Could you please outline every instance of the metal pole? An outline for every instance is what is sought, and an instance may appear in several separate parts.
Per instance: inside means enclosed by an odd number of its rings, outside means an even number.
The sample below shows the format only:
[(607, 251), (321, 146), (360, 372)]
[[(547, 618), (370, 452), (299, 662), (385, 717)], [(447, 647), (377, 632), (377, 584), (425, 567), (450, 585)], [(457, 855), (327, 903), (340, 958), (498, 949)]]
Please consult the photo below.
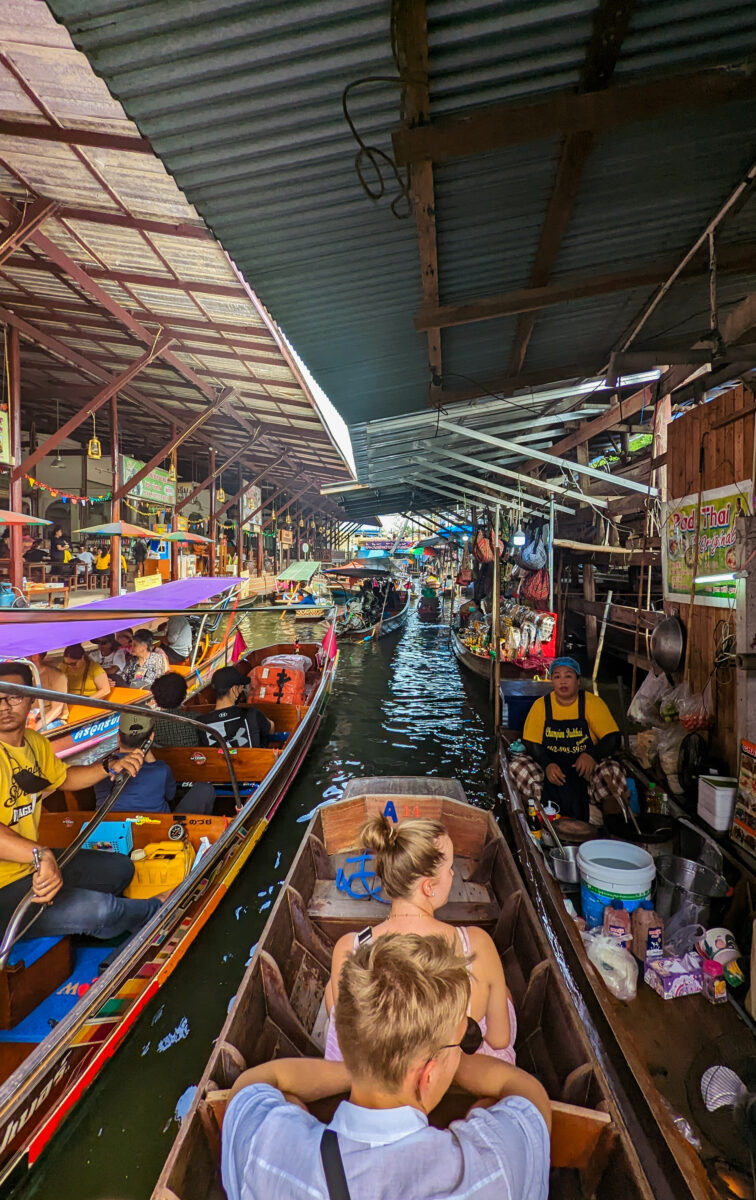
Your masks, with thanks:
[[(7, 330), (8, 368), (8, 379), (10, 410), (11, 440), (11, 456), (16, 466), (22, 462), (21, 417), (20, 360), (19, 334), (16, 327), (11, 327)], [(23, 534), (21, 525), (11, 525), (10, 530), (10, 559), (9, 572), (11, 585), (20, 591), (23, 580)], [(22, 476), (15, 477), (11, 475), (9, 490), (9, 507), (12, 512), (23, 513), (22, 498)]]
[[(179, 577), (179, 548), (177, 542), (171, 542), (170, 549), (170, 574), (171, 580), (177, 580)], [(178, 532), (178, 517), (175, 502), (171, 512), (171, 532)], [(177, 476), (177, 447), (175, 444), (170, 453), (170, 463), (173, 470), (173, 474)], [(177, 425), (172, 425), (171, 430), (171, 435), (174, 440), (178, 437)], [(177, 482), (174, 486), (177, 488)]]
[(549, 510), (549, 545), (548, 558), (549, 580), (549, 607), (550, 611), (554, 612), (554, 547), (555, 525), (555, 514), (553, 496), (550, 501)]
[[(118, 396), (116, 392), (111, 399), (111, 449), (112, 465), (112, 496), (117, 497), (120, 486), (120, 447), (118, 401)], [(113, 536), (111, 542), (110, 597), (120, 596), (121, 591), (121, 536)], [(116, 498), (111, 503), (111, 521), (116, 522), (121, 519), (121, 500)]]
[(496, 504), (495, 509), (494, 536), (494, 573), (492, 593), (492, 641), (494, 652), (492, 673), (494, 690), (493, 706), (494, 722), (494, 733), (496, 737), (501, 721), (501, 704), (500, 683), (501, 675), (500, 652), (500, 554), (499, 547), (500, 507)]

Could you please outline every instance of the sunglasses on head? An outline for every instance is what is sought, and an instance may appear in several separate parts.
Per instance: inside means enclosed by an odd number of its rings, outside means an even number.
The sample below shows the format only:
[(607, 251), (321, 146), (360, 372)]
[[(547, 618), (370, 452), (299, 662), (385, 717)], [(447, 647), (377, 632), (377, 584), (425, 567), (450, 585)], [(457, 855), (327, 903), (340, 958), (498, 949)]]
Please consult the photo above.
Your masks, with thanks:
[(478, 1051), (484, 1039), (481, 1028), (477, 1021), (468, 1015), (466, 1030), (460, 1042), (449, 1044), (439, 1047), (439, 1051), (446, 1048), (460, 1048), (465, 1055), (472, 1055)]

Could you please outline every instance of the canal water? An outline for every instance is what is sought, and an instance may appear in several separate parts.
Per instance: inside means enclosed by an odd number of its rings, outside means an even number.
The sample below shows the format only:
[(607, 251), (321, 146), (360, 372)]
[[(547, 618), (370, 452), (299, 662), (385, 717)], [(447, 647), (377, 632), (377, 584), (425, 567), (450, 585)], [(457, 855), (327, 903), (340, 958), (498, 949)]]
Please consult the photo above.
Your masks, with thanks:
[[(450, 650), (448, 624), (422, 624), (413, 610), (405, 630), (373, 643), (342, 646), (337, 674), (327, 713), (301, 772), (248, 865), (203, 932), (31, 1174), (13, 1192), (15, 1200), (147, 1200), (176, 1132), (175, 1109), (181, 1095), (199, 1078), (250, 956), (313, 811), (322, 803), (338, 799), (347, 780), (364, 775), (438, 775), (459, 777), (470, 799), (490, 806), (494, 787), (492, 727), (486, 685), (461, 668)], [(251, 619), (246, 641), (253, 647), (309, 635), (307, 627), (268, 613)]]

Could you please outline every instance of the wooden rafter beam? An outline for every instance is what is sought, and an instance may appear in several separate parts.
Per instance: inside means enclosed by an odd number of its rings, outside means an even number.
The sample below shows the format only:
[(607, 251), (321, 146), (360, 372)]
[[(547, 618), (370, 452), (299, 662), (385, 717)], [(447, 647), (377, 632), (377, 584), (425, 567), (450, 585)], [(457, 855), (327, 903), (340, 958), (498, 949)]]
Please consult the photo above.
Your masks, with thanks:
[(55, 213), (58, 206), (55, 202), (39, 198), (35, 201), (12, 220), (0, 236), (0, 265), (7, 261), (42, 224), (47, 219)]
[[(563, 141), (553, 186), (542, 227), (531, 274), (530, 287), (543, 287), (548, 283), (565, 233), (570, 221), (585, 167), (594, 145), (595, 135), (591, 130), (581, 130), (567, 135)], [(635, 0), (600, 0), (594, 15), (592, 34), (588, 45), (578, 88), (579, 93), (599, 91), (606, 88), (613, 73), (628, 29)], [(536, 319), (536, 312), (530, 311), (519, 316), (509, 360), (509, 373), (517, 375), (522, 369)]]
[(37, 122), (0, 119), (0, 136), (36, 141), (51, 142), (72, 146), (87, 147), (145, 154), (155, 154), (147, 138), (139, 136), (121, 135), (110, 132), (79, 128), (70, 128)]
[(92, 399), (85, 402), (79, 411), (45, 441), (43, 445), (35, 450), (20, 463), (16, 465), (11, 477), (14, 481), (30, 471), (41, 459), (47, 456), (89, 416), (94, 414), (109, 400), (132, 381), (136, 376), (153, 358), (156, 354), (161, 353), (170, 338), (165, 335), (157, 340), (152, 350), (148, 351), (117, 376), (111, 376), (105, 387)]
[[(429, 71), (426, 0), (405, 0), (397, 8), (397, 48), (402, 72), (411, 82), (406, 86), (405, 109), (409, 127), (425, 124), (430, 118)], [(436, 231), (433, 168), (428, 160), (413, 164), (410, 170), (410, 182), (420, 261), (423, 302), (430, 307), (437, 307), (439, 299), (438, 258)], [(428, 358), (432, 388), (441, 388), (442, 372), (441, 328), (426, 327)]]
[(732, 102), (748, 102), (756, 99), (756, 74), (744, 65), (743, 69), (705, 70), (621, 85), (602, 92), (559, 92), (535, 101), (484, 106), (439, 119), (422, 126), (402, 127), (393, 134), (393, 149), (398, 166), (406, 166), (423, 161), (441, 162), (525, 143), (583, 132), (599, 134), (632, 122), (654, 120), (676, 111), (709, 111), (716, 106)]
[[(221, 284), (200, 280), (188, 280), (162, 275), (118, 269), (114, 270), (90, 265), (87, 269), (88, 279), (108, 282), (126, 286), (146, 287), (233, 298), (240, 298), (240, 288), (234, 284)], [(9, 270), (17, 269), (49, 272), (49, 265), (42, 260), (31, 260), (19, 257), (8, 262)]]
[[(524, 313), (534, 313), (549, 307), (578, 300), (662, 283), (680, 262), (678, 257), (656, 261), (635, 270), (600, 275), (568, 277), (556, 283), (529, 287), (456, 305), (439, 306), (433, 309), (421, 308), (415, 318), (415, 329), (422, 330), (432, 327), (444, 328)], [(721, 245), (717, 252), (717, 268), (720, 273), (746, 274), (756, 270), (756, 241)], [(679, 280), (697, 279), (708, 275), (708, 264), (703, 253), (680, 274)]]
[(62, 205), (58, 213), (62, 219), (136, 230), (160, 235), (180, 237), (209, 242), (216, 241), (210, 231), (203, 225), (194, 225), (187, 222), (174, 222), (131, 216), (125, 213), (107, 211), (72, 205)]

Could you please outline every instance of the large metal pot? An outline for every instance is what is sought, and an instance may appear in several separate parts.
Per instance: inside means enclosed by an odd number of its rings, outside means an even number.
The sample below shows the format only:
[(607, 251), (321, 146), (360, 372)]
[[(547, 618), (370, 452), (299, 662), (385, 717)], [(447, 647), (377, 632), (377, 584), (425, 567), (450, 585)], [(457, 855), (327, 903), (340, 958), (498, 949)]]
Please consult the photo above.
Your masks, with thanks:
[(698, 912), (690, 916), (692, 920), (705, 926), (709, 924), (711, 900), (725, 898), (729, 889), (726, 879), (713, 870), (694, 861), (674, 856), (662, 856), (656, 861), (657, 873), (655, 908), (660, 917), (667, 920), (677, 912), (685, 900), (690, 900)]
[(679, 669), (682, 663), (685, 649), (685, 628), (678, 617), (666, 617), (655, 626), (651, 635), (650, 646), (651, 655), (655, 663), (669, 676)]

